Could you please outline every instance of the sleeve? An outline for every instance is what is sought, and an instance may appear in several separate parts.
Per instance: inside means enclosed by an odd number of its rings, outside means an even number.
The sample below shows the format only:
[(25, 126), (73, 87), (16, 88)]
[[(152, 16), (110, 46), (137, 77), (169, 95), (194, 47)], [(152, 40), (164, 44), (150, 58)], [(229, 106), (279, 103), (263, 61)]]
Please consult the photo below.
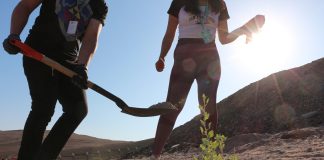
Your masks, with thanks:
[(221, 8), (219, 20), (221, 21), (222, 20), (226, 20), (230, 18), (227, 7), (225, 2), (223, 0), (222, 4), (222, 8)]
[(169, 9), (167, 13), (171, 15), (173, 15), (173, 16), (178, 18), (178, 17), (180, 10), (183, 6), (184, 5), (183, 0), (173, 0)]
[(92, 18), (99, 20), (102, 24), (102, 25), (106, 24), (104, 23), (108, 12), (108, 7), (104, 0), (91, 0), (90, 3), (90, 5), (92, 9), (93, 13)]

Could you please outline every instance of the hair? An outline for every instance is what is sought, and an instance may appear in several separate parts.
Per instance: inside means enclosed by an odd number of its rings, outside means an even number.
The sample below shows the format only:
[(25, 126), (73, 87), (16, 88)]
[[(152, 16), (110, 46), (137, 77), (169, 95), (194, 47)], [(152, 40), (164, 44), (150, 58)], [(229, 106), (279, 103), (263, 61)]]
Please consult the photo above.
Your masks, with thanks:
[[(191, 13), (195, 15), (200, 15), (201, 13), (200, 9), (199, 8), (199, 0), (185, 0), (185, 11)], [(223, 9), (224, 5), (223, 0), (208, 0), (208, 3), (211, 8), (212, 12), (218, 13), (219, 12)]]

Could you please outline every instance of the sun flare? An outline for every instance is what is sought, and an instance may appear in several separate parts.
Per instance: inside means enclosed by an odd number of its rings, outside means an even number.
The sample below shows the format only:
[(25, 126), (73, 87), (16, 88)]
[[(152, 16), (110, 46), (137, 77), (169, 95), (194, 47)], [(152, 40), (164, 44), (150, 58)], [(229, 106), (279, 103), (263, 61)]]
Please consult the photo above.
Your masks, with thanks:
[(248, 68), (249, 70), (265, 74), (269, 74), (283, 69), (287, 61), (291, 56), (293, 48), (292, 43), (293, 45), (293, 37), (288, 28), (285, 28), (284, 24), (280, 23), (277, 23), (269, 21), (264, 26), (260, 32), (253, 35), (253, 39), (249, 44), (241, 43), (238, 45), (235, 57), (240, 63), (239, 64), (244, 66)]

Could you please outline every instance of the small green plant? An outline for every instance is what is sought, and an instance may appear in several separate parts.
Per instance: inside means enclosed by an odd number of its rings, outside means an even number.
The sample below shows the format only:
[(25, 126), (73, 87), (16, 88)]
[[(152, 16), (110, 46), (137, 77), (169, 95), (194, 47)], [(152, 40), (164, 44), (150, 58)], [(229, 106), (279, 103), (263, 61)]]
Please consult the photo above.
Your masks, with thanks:
[[(207, 98), (204, 94), (203, 96), (203, 105), (199, 105), (199, 109), (200, 109), (202, 114), (202, 118), (200, 121), (201, 126), (200, 127), (200, 131), (202, 135), (201, 143), (199, 147), (200, 147), (201, 153), (198, 157), (194, 157), (194, 160), (224, 160), (226, 159), (223, 154), (223, 150), (225, 146), (225, 142), (226, 138), (224, 135), (219, 134), (215, 134), (211, 126), (213, 124), (206, 122), (209, 118), (210, 114), (206, 112), (206, 107), (209, 101), (208, 96)], [(238, 160), (237, 156), (233, 155), (230, 155), (228, 159), (233, 160)]]

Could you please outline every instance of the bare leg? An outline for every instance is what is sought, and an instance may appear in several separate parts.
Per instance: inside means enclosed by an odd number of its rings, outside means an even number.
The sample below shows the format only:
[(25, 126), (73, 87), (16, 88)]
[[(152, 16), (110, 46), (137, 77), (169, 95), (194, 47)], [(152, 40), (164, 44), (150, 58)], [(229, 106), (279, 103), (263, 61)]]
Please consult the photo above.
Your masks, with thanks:
[(178, 111), (164, 115), (161, 116), (159, 120), (156, 132), (156, 134), (153, 146), (153, 154), (155, 157), (159, 157), (167, 140), (170, 135), (173, 128), (176, 120), (184, 105), (188, 94), (190, 90), (193, 80), (192, 78), (189, 78), (188, 74), (183, 72), (179, 72), (176, 68), (176, 63), (172, 70), (171, 76), (170, 77), (170, 81), (167, 99), (167, 102), (170, 102), (175, 105), (178, 109)]
[(207, 113), (210, 115), (208, 121), (207, 119), (207, 123), (212, 123), (212, 128), (214, 132), (216, 131), (218, 119), (217, 107), (216, 104), (217, 90), (219, 82), (220, 72), (220, 68), (219, 61), (213, 61), (211, 62), (210, 62), (205, 71), (201, 72), (198, 76), (197, 78), (198, 92), (198, 97), (199, 103), (200, 105), (204, 105), (203, 95), (205, 95), (208, 99), (209, 100), (207, 105), (205, 106), (206, 108)]

